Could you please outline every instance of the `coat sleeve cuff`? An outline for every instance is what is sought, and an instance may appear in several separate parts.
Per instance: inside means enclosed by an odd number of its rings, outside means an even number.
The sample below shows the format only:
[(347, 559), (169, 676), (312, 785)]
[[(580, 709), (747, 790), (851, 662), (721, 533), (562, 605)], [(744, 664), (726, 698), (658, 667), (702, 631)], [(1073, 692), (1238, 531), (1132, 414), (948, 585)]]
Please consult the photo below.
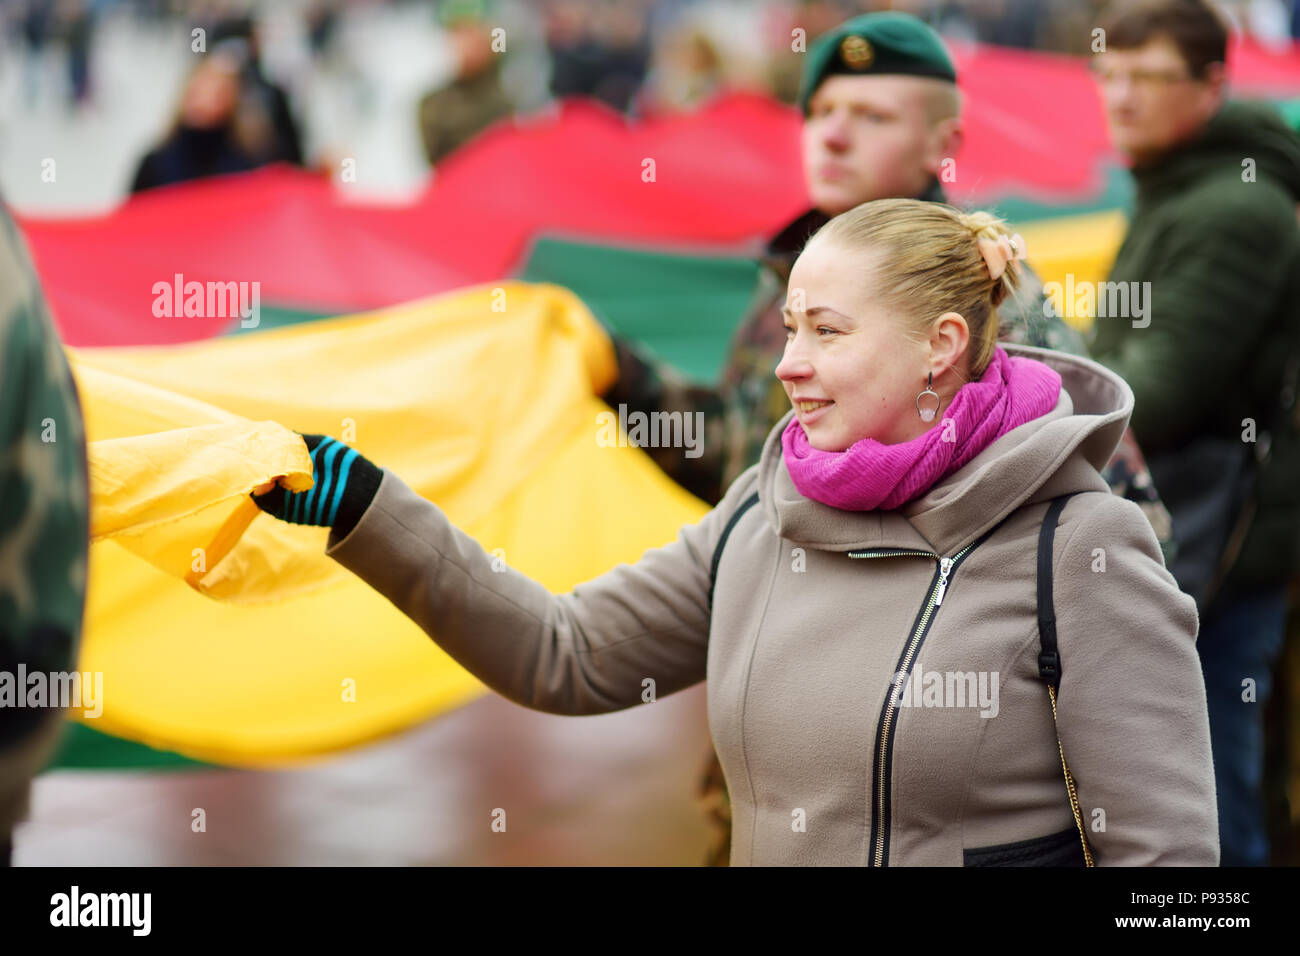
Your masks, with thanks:
[(344, 498), (340, 503), (338, 514), (327, 539), (326, 555), (331, 554), (351, 537), (371, 511), (383, 485), (387, 469), (376, 467), (362, 459), (357, 464), (365, 463), (371, 467), (362, 469), (361, 473), (355, 476), (358, 481), (357, 487), (352, 486), (354, 478), (350, 476)]

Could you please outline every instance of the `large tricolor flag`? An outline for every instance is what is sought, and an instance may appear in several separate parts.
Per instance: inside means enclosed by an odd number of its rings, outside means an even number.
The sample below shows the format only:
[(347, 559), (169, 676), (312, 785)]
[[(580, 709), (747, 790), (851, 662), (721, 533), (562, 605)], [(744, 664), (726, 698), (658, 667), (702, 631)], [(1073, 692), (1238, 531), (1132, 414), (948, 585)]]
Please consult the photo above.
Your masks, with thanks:
[[(598, 105), (571, 100), (549, 115), (498, 124), (443, 163), (418, 201), (399, 208), (360, 204), (341, 185), (278, 168), (144, 193), (106, 216), (82, 220), (21, 220), (81, 390), (91, 446), (94, 539), (81, 669), (105, 673), (103, 716), (78, 722), (57, 762), (65, 766), (164, 765), (196, 761), (241, 766), (284, 765), (382, 738), (469, 700), (484, 689), (393, 608), (323, 554), (325, 530), (285, 525), (255, 511), (247, 490), (278, 474), (306, 484), (310, 465), (295, 431), (331, 433), (400, 475), (504, 561), (560, 591), (667, 541), (705, 510), (634, 450), (597, 443), (598, 396), (614, 373), (606, 326), (639, 340), (692, 377), (716, 377), (731, 330), (749, 301), (762, 240), (805, 208), (795, 111), (757, 96), (731, 94), (690, 115), (625, 120)], [(1000, 211), (1027, 237), (1033, 266), (1047, 280), (1102, 278), (1123, 230), (1128, 179), (1107, 149), (1103, 118), (1085, 64), (1074, 59), (978, 47), (958, 52), (969, 134), (947, 189), (955, 202)], [(1300, 56), (1239, 44), (1229, 68), (1239, 90), (1280, 100), (1299, 124)], [(187, 306), (192, 292), (233, 288), (256, 294), (256, 324), (229, 307)]]

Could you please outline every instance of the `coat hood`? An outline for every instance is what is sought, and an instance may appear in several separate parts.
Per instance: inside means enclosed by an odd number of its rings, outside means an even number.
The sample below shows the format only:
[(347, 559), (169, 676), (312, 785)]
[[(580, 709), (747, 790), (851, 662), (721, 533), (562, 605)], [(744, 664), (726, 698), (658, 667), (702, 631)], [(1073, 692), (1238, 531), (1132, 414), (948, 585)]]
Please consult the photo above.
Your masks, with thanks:
[(794, 415), (793, 409), (778, 422), (765, 441), (758, 467), (757, 487), (760, 507), (777, 534), (799, 546), (842, 551), (881, 547), (919, 549), (949, 556), (974, 540), (1018, 507), (1073, 492), (1109, 490), (1100, 474), (1121, 441), (1133, 408), (1133, 392), (1121, 377), (1093, 361), (1064, 353), (1005, 343), (1006, 352), (1044, 362), (1061, 375), (1063, 388), (1055, 410), (1005, 433), (963, 467), (899, 510), (859, 512), (837, 509), (803, 496), (796, 488), (784, 462), (781, 435)]

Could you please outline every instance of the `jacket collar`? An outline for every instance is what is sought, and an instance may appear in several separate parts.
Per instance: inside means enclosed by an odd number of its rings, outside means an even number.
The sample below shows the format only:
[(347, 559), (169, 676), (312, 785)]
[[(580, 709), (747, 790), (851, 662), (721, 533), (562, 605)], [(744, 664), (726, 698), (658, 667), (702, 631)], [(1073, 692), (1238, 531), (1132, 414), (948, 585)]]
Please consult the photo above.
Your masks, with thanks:
[(1108, 489), (1100, 474), (1121, 440), (1134, 404), (1131, 389), (1119, 376), (1089, 359), (1027, 346), (1003, 344), (1007, 352), (1043, 361), (1061, 374), (1064, 385), (1055, 410), (1019, 427), (992, 443), (964, 467), (903, 508), (895, 511), (854, 512), (837, 509), (800, 495), (784, 463), (781, 434), (795, 414), (790, 410), (767, 435), (759, 463), (758, 488), (760, 508), (778, 535), (804, 547), (842, 551), (881, 547), (926, 550), (949, 556), (977, 538), (1018, 507), (1071, 492)]
[(1258, 164), (1260, 174), (1273, 177), (1300, 201), (1300, 140), (1269, 104), (1230, 101), (1225, 103), (1198, 134), (1156, 159), (1132, 169), (1139, 203), (1151, 201), (1165, 195), (1179, 195), (1191, 183), (1210, 175), (1230, 171), (1235, 175), (1240, 173), (1242, 157), (1251, 156)]

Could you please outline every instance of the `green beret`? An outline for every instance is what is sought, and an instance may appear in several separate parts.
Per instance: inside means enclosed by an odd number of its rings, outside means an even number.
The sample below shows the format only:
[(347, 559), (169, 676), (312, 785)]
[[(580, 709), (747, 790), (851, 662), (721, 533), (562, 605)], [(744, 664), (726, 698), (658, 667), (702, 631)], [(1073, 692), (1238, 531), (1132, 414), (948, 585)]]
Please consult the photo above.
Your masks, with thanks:
[(826, 76), (839, 73), (861, 75), (902, 74), (936, 78), (956, 83), (956, 73), (953, 63), (938, 34), (922, 21), (908, 14), (892, 11), (866, 14), (850, 19), (817, 39), (805, 59), (799, 98), (799, 107), (806, 115), (810, 98)]
[(438, 20), (443, 27), (450, 27), (463, 20), (478, 21), (486, 19), (494, 13), (492, 0), (441, 0), (437, 8)]

